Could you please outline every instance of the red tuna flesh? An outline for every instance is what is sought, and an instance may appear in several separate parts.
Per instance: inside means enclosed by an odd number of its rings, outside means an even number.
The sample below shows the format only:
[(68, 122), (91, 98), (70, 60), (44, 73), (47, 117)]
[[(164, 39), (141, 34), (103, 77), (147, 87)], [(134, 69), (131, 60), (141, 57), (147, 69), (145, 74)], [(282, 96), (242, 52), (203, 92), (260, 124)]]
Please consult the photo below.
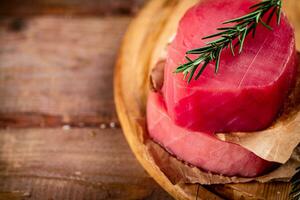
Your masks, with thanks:
[(167, 62), (165, 67), (163, 93), (166, 103), (167, 111), (170, 117), (176, 124), (192, 130), (214, 132), (247, 131), (253, 131), (263, 129), (269, 126), (279, 112), (290, 88), (294, 82), (296, 57), (294, 35), (293, 31), (286, 17), (282, 14), (281, 23), (277, 27), (275, 15), (270, 24), (273, 28), (273, 32), (259, 24), (254, 39), (249, 35), (246, 39), (241, 55), (232, 56), (229, 48), (222, 52), (219, 73), (214, 73), (215, 63), (210, 63), (197, 81), (193, 80), (189, 85), (182, 75), (173, 73), (178, 66), (185, 62), (185, 52), (194, 48), (204, 47), (207, 41), (200, 38), (217, 32), (216, 28), (221, 26), (224, 21), (244, 15), (250, 11), (249, 7), (258, 1), (250, 0), (208, 0), (189, 9), (180, 22), (177, 34), (175, 38), (168, 48)]
[(232, 176), (252, 177), (263, 173), (273, 164), (260, 158), (249, 151), (235, 144), (221, 141), (215, 138), (213, 134), (209, 134), (202, 132), (196, 132), (180, 127), (173, 122), (167, 114), (166, 109), (162, 95), (159, 93), (155, 93), (151, 92), (148, 97), (147, 110), (147, 123), (150, 136), (157, 142), (163, 146), (170, 152), (176, 155), (180, 159), (199, 167), (205, 170), (225, 175)]

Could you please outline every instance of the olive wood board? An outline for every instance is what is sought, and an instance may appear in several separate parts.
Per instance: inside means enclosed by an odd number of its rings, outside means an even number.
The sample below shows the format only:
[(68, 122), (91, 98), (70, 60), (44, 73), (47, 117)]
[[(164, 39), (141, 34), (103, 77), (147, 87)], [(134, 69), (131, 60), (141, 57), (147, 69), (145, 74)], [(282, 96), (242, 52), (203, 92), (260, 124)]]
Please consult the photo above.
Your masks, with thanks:
[[(154, 0), (149, 2), (132, 22), (127, 31), (120, 49), (114, 76), (114, 93), (117, 112), (119, 118), (126, 138), (130, 146), (136, 157), (148, 173), (168, 192), (176, 199), (224, 199), (288, 199), (290, 187), (290, 183), (269, 183), (265, 184), (259, 183), (234, 184), (203, 186), (196, 184), (181, 184), (173, 185), (163, 172), (152, 162), (147, 159), (148, 152), (143, 143), (143, 139), (139, 135), (147, 134), (145, 130), (140, 128), (139, 120), (145, 118), (145, 113), (147, 94), (149, 90), (149, 73), (155, 54), (155, 47), (162, 31), (165, 27), (170, 16), (178, 4), (183, 3), (192, 4), (187, 0)], [(296, 30), (296, 39), (300, 36), (298, 32), (299, 22), (299, 16), (296, 11), (300, 9), (300, 2), (296, 0), (291, 0), (286, 3), (284, 8)], [(297, 40), (297, 46), (299, 46), (299, 40)]]

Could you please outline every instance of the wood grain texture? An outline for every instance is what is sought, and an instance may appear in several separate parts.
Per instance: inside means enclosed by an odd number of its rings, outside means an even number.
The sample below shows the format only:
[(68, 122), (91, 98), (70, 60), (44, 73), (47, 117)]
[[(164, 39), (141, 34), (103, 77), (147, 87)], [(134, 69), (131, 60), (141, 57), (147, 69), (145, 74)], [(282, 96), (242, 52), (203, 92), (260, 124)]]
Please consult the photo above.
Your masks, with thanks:
[[(78, 128), (69, 130), (69, 125), (79, 127), (91, 126), (96, 127), (118, 127), (118, 122), (113, 104), (112, 85), (112, 71), (120, 41), (131, 18), (127, 17), (98, 17), (90, 15), (131, 15), (142, 5), (142, 0), (90, 1), (74, 0), (59, 1), (55, 0), (35, 0), (29, 1), (5, 0), (0, 2), (0, 82), (0, 127), (16, 127), (28, 129), (6, 129), (0, 130), (0, 200), (45, 199), (171, 199), (141, 168), (130, 151), (119, 129), (104, 129)], [(211, 187), (207, 188), (219, 195), (213, 195), (204, 188), (196, 185), (191, 186), (189, 196), (195, 196), (198, 189), (199, 199), (221, 199), (220, 196), (229, 199), (268, 199), (264, 191), (274, 199), (286, 196), (289, 185), (281, 186), (283, 193), (274, 195), (278, 187), (271, 185), (266, 185), (262, 188), (254, 183), (250, 185), (241, 184)], [(285, 2), (287, 8), (294, 11), (288, 13), (298, 31), (299, 24), (299, 2), (295, 0), (290, 0)], [(162, 6), (165, 12), (157, 12), (155, 16), (150, 18), (153, 22), (153, 28), (159, 20), (170, 11), (168, 5), (174, 5), (178, 0), (170, 0)], [(151, 40), (157, 37), (158, 32), (144, 42), (152, 48)], [(39, 14), (56, 14), (59, 16), (43, 16), (27, 17)], [(89, 17), (78, 17), (82, 15), (89, 15)], [(33, 129), (29, 127), (46, 127)], [(65, 129), (50, 127), (61, 127)]]
[(1, 0), (0, 5), (0, 16), (23, 16), (43, 14), (69, 15), (122, 15), (126, 15), (136, 13), (143, 4), (145, 0), (89, 0), (32, 0), (28, 1), (18, 0)]
[[(155, 183), (151, 177), (144, 172), (130, 151), (119, 127), (113, 103), (112, 76), (115, 57), (120, 41), (131, 18), (127, 17), (84, 17), (40, 16), (32, 18), (3, 18), (0, 22), (0, 127), (11, 127), (0, 131), (0, 199), (8, 200), (13, 199), (53, 199), (57, 200), (74, 199), (172, 199), (169, 195)], [(89, 129), (88, 127), (101, 127), (101, 129)], [(80, 128), (68, 130), (74, 126)], [(48, 127), (59, 127), (54, 130)], [(30, 127), (44, 127), (34, 129)], [(15, 127), (23, 129), (10, 129)]]
[(267, 184), (257, 183), (250, 183), (246, 184), (235, 184), (219, 185), (211, 187), (210, 188), (215, 192), (227, 199), (248, 200), (283, 200), (288, 199), (290, 188), (290, 184), (286, 183), (271, 183)]
[(83, 129), (72, 129), (68, 130), (56, 129), (34, 129), (0, 130), (0, 197), (7, 195), (19, 197), (27, 197), (31, 199), (126, 199), (171, 199), (168, 195), (154, 183), (154, 182), (144, 171), (137, 162), (130, 151), (127, 144), (122, 135), (120, 129)]
[(130, 20), (128, 17), (111, 17), (101, 18), (97, 17), (83, 18), (45, 17), (23, 19), (23, 28), (18, 31), (11, 30), (10, 26), (13, 20), (7, 19), (1, 21), (0, 38), (0, 44), (1, 48), (0, 55), (0, 126), (15, 126), (19, 127), (30, 126), (56, 126), (62, 124), (73, 124), (77, 126), (81, 124), (94, 126), (111, 121), (117, 121), (114, 107), (112, 91), (112, 74), (117, 50), (123, 34)]

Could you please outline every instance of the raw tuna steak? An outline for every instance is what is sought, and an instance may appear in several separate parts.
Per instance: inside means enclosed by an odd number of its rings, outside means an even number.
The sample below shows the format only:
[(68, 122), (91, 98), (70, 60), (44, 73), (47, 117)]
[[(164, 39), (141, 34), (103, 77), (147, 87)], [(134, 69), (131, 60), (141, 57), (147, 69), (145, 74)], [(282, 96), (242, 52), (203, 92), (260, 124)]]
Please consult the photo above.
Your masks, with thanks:
[(167, 63), (165, 68), (163, 92), (168, 114), (175, 123), (181, 126), (192, 130), (214, 132), (247, 131), (253, 131), (263, 129), (269, 126), (279, 112), (290, 88), (294, 82), (296, 57), (294, 35), (293, 30), (283, 14), (279, 27), (276, 23), (276, 16), (270, 24), (273, 28), (273, 32), (259, 24), (254, 40), (250, 35), (246, 39), (242, 54), (233, 56), (228, 48), (222, 52), (219, 72), (214, 74), (214, 63), (211, 63), (197, 81), (192, 81), (189, 85), (183, 78), (182, 74), (174, 74), (175, 69), (181, 64), (185, 62), (185, 52), (194, 48), (203, 47), (208, 40), (202, 41), (202, 37), (215, 33), (224, 21), (244, 15), (249, 12), (249, 7), (258, 1), (248, 0), (206, 0), (188, 10), (180, 22), (177, 34), (168, 49)]
[(173, 122), (167, 114), (163, 98), (161, 94), (151, 92), (148, 99), (147, 110), (147, 123), (150, 136), (157, 142), (163, 146), (170, 152), (176, 155), (180, 159), (188, 162), (205, 170), (230, 176), (252, 177), (263, 173), (273, 164), (262, 159), (245, 149), (235, 144), (221, 141), (217, 139), (211, 134), (191, 131), (180, 127)]

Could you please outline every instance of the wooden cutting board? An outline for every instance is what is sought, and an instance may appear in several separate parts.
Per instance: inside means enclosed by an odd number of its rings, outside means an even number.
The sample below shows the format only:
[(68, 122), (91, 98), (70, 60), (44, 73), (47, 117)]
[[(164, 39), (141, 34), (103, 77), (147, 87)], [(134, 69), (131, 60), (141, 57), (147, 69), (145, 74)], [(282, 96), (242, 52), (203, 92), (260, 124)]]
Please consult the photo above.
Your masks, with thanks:
[[(264, 184), (258, 183), (236, 184), (201, 186), (198, 184), (189, 184), (173, 185), (170, 181), (149, 158), (149, 153), (145, 147), (144, 142), (144, 138), (140, 136), (147, 134), (145, 130), (140, 127), (139, 121), (145, 118), (145, 111), (149, 79), (149, 72), (154, 62), (158, 59), (160, 54), (159, 47), (162, 43), (166, 43), (170, 33), (176, 31), (176, 23), (169, 23), (169, 21), (178, 21), (180, 14), (173, 15), (174, 13), (183, 12), (189, 7), (194, 4), (198, 0), (153, 0), (148, 3), (138, 16), (131, 24), (124, 38), (115, 70), (114, 81), (114, 88), (115, 100), (117, 111), (124, 133), (129, 144), (136, 157), (148, 173), (167, 191), (176, 199), (205, 199), (279, 199), (288, 199), (288, 195), (290, 188), (290, 183), (272, 183)], [(300, 46), (299, 42), (300, 36), (298, 31), (300, 27), (300, 0), (289, 0), (285, 5), (285, 9), (290, 19), (294, 24), (296, 30), (297, 40), (297, 46)]]

